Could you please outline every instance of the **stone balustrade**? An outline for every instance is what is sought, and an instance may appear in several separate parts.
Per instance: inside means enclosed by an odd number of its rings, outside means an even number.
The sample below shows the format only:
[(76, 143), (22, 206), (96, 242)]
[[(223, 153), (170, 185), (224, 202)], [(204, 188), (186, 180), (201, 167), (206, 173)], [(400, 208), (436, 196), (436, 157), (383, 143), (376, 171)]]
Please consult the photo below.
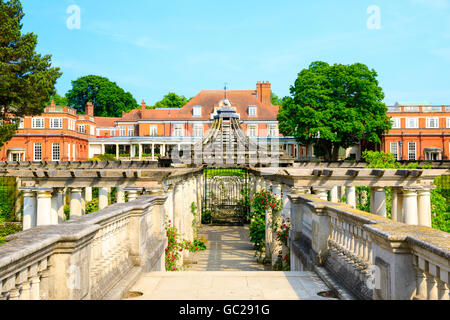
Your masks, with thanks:
[(345, 204), (337, 204), (323, 200), (301, 191), (290, 195), (291, 203), (291, 267), (293, 271), (314, 270), (318, 267), (323, 267), (336, 279), (357, 297), (361, 299), (406, 300), (412, 299), (449, 300), (450, 244), (450, 234), (422, 226), (409, 225), (393, 221), (383, 217), (356, 210)]
[(25, 300), (54, 299), (90, 299), (121, 298), (141, 272), (164, 271), (164, 255), (167, 242), (164, 231), (165, 207), (167, 195), (142, 196), (141, 198), (125, 204), (115, 204), (94, 214), (84, 216), (63, 224), (37, 227), (9, 237), (8, 243), (0, 247), (0, 299), (8, 300), (19, 299)]

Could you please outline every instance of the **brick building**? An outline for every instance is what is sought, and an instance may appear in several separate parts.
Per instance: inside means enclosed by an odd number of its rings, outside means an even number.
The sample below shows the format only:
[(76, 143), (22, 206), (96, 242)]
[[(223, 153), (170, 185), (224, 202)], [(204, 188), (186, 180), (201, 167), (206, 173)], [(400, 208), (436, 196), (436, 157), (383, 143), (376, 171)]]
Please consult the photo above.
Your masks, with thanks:
[(88, 159), (89, 151), (89, 139), (95, 137), (95, 124), (93, 114), (93, 108), (92, 104), (88, 104), (86, 108), (86, 115), (78, 115), (75, 109), (69, 107), (57, 106), (52, 102), (49, 106), (45, 108), (44, 113), (38, 116), (30, 117), (25, 117), (21, 119), (18, 131), (12, 140), (8, 141), (0, 151), (0, 159), (3, 161), (82, 161)]
[(394, 106), (388, 108), (388, 116), (392, 118), (393, 126), (391, 131), (383, 136), (382, 143), (383, 151), (392, 153), (396, 156), (397, 160), (450, 160), (450, 106), (435, 106), (425, 103), (398, 103)]

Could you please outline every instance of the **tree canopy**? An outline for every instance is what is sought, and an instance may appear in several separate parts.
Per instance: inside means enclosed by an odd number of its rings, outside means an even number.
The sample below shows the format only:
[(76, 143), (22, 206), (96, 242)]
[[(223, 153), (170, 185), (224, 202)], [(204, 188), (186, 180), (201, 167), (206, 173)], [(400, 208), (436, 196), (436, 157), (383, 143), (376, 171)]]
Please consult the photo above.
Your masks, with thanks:
[(384, 93), (377, 80), (377, 74), (375, 70), (370, 70), (366, 65), (359, 63), (348, 65), (336, 64), (332, 66), (327, 63), (318, 61), (312, 63), (308, 69), (302, 70), (290, 91), (292, 95), (283, 99), (278, 118), (280, 125), (280, 132), (285, 135), (295, 137), (298, 142), (307, 145), (312, 144), (320, 154), (327, 160), (337, 161), (340, 147), (347, 148), (357, 144), (362, 140), (381, 144), (381, 135), (390, 129), (392, 125), (387, 113), (387, 107), (382, 101), (384, 97)]
[(17, 128), (17, 121), (9, 119), (41, 114), (50, 96), (54, 94), (56, 80), (62, 75), (57, 68), (52, 68), (51, 55), (42, 56), (36, 52), (37, 35), (30, 33), (22, 34), (21, 30), (23, 26), (21, 22), (24, 16), (22, 5), (19, 0), (12, 0), (8, 1), (0, 0), (0, 122), (7, 120), (0, 128), (0, 148), (15, 135)]
[(65, 96), (61, 96), (57, 93), (53, 94), (55, 95), (52, 95), (47, 103), (47, 105), (50, 105), (52, 100), (54, 103), (58, 106), (67, 106), (68, 104), (68, 100)]
[(92, 102), (94, 106), (94, 115), (104, 117), (118, 117), (122, 116), (122, 112), (127, 112), (138, 107), (138, 105), (132, 94), (119, 87), (116, 83), (111, 81), (104, 77), (93, 75), (89, 75), (87, 76), (81, 77), (74, 81), (72, 81), (72, 88), (66, 95), (70, 106), (75, 107), (79, 113), (84, 113), (87, 102)]
[(188, 103), (191, 99), (187, 99), (186, 97), (182, 96), (180, 96), (175, 93), (171, 92), (164, 96), (162, 100), (156, 103), (155, 104), (155, 105), (151, 107), (151, 109), (164, 108), (181, 108)]

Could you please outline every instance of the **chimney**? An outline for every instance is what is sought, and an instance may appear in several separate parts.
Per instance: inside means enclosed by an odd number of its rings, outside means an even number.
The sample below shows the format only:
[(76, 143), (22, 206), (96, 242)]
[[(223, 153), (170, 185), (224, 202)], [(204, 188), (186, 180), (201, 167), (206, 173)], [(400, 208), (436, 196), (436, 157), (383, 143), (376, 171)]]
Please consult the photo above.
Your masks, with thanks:
[(258, 81), (257, 84), (257, 98), (262, 104), (267, 105), (271, 105), (271, 86), (270, 82), (264, 82)]
[(51, 107), (55, 107), (56, 105), (53, 99), (52, 98), (50, 105)]
[(145, 110), (146, 108), (146, 104), (143, 98), (141, 105), (141, 110)]
[(85, 114), (89, 116), (94, 117), (94, 107), (92, 103), (93, 102), (87, 102), (85, 110)]

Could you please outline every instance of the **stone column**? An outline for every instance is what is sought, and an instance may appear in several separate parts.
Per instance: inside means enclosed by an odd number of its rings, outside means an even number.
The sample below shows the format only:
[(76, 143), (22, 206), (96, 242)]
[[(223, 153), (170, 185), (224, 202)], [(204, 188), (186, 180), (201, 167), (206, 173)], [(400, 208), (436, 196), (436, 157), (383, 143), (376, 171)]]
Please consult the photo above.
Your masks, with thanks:
[(346, 191), (347, 204), (355, 208), (357, 207), (356, 200), (356, 187), (348, 187), (347, 186)]
[(391, 210), (392, 220), (397, 222), (399, 221), (398, 208), (398, 189), (394, 187), (391, 188), (392, 198), (392, 208)]
[(92, 197), (92, 187), (86, 187), (85, 190), (85, 201), (87, 202), (91, 202), (93, 200)]
[(417, 208), (418, 210), (417, 199), (417, 191), (414, 189), (404, 189), (403, 200), (403, 207), (404, 211), (405, 223), (409, 225), (418, 225), (419, 221), (418, 220)]
[(142, 159), (142, 157), (143, 149), (142, 144), (139, 144), (138, 152), (139, 154), (139, 161), (143, 160)]
[(283, 188), (283, 215), (282, 213), (283, 219), (290, 219), (291, 205), (290, 199), (289, 199), (288, 195), (292, 192), (292, 188), (288, 185), (284, 185)]
[(54, 225), (62, 223), (65, 221), (64, 210), (64, 189), (62, 188), (55, 188), (52, 196), (51, 205), (51, 224)]
[(70, 197), (70, 219), (74, 218), (75, 217), (80, 217), (82, 216), (81, 203), (82, 193), (82, 189), (80, 188), (71, 188), (70, 191), (71, 192)]
[(52, 193), (53, 189), (51, 188), (40, 188), (38, 189), (37, 190), (37, 226), (42, 226), (51, 225), (52, 223), (51, 214), (51, 210), (52, 204), (51, 206)]
[(328, 190), (325, 188), (314, 188), (314, 194), (317, 195), (318, 198), (325, 201), (328, 201)]
[(119, 144), (116, 144), (116, 159), (119, 159), (120, 155), (119, 150)]
[(124, 190), (127, 192), (128, 196), (128, 202), (130, 202), (134, 201), (138, 198), (140, 191), (140, 189), (128, 189), (128, 188)]
[(261, 191), (262, 189), (262, 178), (260, 177), (255, 177), (256, 183), (256, 189), (255, 187), (256, 193), (257, 193)]
[(154, 162), (154, 157), (155, 145), (156, 144), (152, 143), (152, 159)]
[(385, 188), (383, 187), (376, 187), (378, 188), (374, 188), (375, 193), (374, 194), (374, 204), (373, 208), (374, 210), (372, 213), (379, 216), (383, 217), (387, 217), (386, 204), (386, 195)]
[(418, 190), (418, 224), (421, 226), (430, 227), (431, 229), (432, 225), (431, 212), (431, 190), (426, 188), (425, 188)]
[(339, 201), (338, 191), (338, 187), (336, 185), (334, 188), (333, 186), (330, 192), (330, 197), (331, 202), (336, 203), (340, 202)]
[(118, 188), (117, 197), (116, 199), (117, 203), (125, 203), (125, 190), (122, 188)]
[(86, 203), (85, 196), (86, 198), (85, 192), (85, 188), (82, 188), (81, 199), (81, 214), (84, 215), (86, 214)]
[(23, 229), (24, 231), (32, 228), (36, 226), (37, 222), (37, 211), (36, 194), (32, 189), (26, 188), (22, 188), (20, 189), (23, 193), (24, 198), (23, 219)]
[(106, 188), (102, 187), (104, 188), (99, 188), (99, 210), (102, 210), (106, 208), (109, 204), (109, 192), (108, 188)]
[(404, 223), (405, 221), (405, 217), (403, 207), (404, 202), (404, 198), (403, 189), (401, 188), (397, 188), (397, 218), (398, 220), (396, 221)]

